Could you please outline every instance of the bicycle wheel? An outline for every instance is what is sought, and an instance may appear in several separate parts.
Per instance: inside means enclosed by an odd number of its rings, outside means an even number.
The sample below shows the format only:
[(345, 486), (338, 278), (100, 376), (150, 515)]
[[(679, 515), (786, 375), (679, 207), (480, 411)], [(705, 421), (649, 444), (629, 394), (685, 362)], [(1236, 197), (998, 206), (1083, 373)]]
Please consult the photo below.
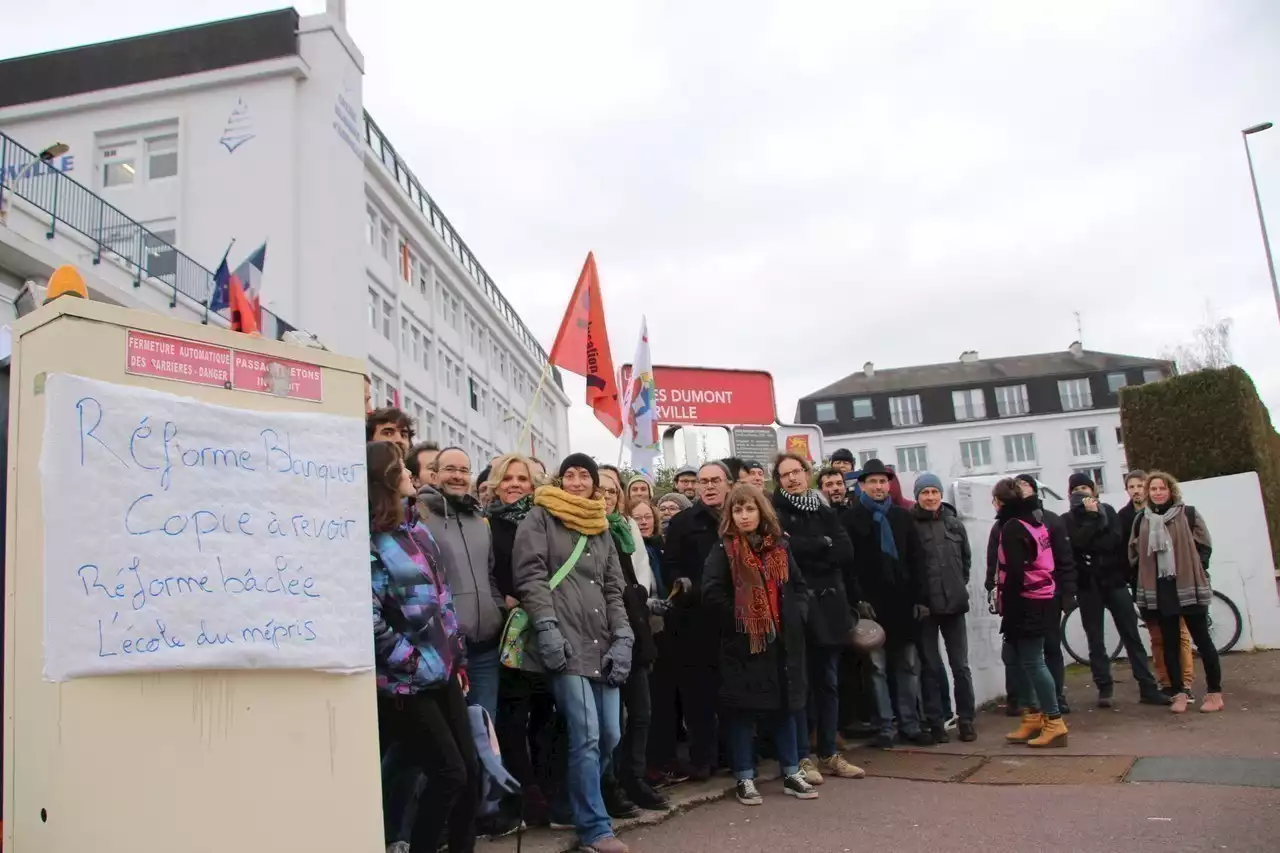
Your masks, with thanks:
[(1219, 654), (1226, 654), (1239, 642), (1243, 626), (1240, 612), (1236, 604), (1222, 592), (1214, 591), (1208, 610), (1209, 633)]
[(1067, 653), (1076, 663), (1087, 665), (1089, 664), (1087, 639), (1079, 613), (1079, 608), (1075, 607), (1065, 611), (1061, 621), (1061, 635), (1063, 647)]

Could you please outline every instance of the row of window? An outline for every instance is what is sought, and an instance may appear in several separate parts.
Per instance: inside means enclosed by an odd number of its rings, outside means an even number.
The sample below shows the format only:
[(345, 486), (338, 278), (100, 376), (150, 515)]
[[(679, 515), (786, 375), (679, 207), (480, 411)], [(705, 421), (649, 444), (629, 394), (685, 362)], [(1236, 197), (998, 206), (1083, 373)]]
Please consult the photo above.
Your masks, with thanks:
[[(384, 379), (375, 372), (371, 375), (373, 399), (377, 405), (397, 405), (416, 422), (416, 440), (434, 441), (443, 445), (465, 447), (478, 458), (487, 461), (500, 451), (476, 437), (468, 445), (466, 429), (447, 417), (442, 418), (441, 428), (437, 429), (436, 415), (430, 402), (417, 400), (407, 392), (402, 397), (393, 382)], [(519, 432), (517, 419), (510, 408), (499, 403), (495, 408), (494, 438), (504, 447), (513, 446)], [(483, 414), (487, 411), (487, 392), (477, 386), (473, 378), (471, 389), (472, 408)], [(541, 436), (534, 429), (531, 433), (534, 446), (542, 446)]]
[[(1024, 469), (1038, 464), (1035, 433), (1025, 433), (1003, 436), (1003, 445), (1006, 467), (1010, 469)], [(963, 469), (967, 471), (976, 471), (994, 467), (992, 444), (991, 438), (977, 438), (959, 441), (959, 447)], [(1097, 427), (1069, 429), (1072, 459), (1083, 460), (1101, 456)], [(896, 448), (898, 470), (906, 472), (919, 472), (929, 470), (928, 451), (926, 444)], [(878, 458), (878, 450), (860, 450), (858, 454), (859, 466), (864, 465), (870, 458)], [(1116, 428), (1117, 441), (1121, 438), (1120, 429)]]
[[(982, 420), (987, 417), (985, 394), (980, 387), (952, 391), (952, 401), (956, 421)], [(1062, 411), (1075, 411), (1092, 408), (1093, 404), (1091, 386), (1087, 377), (1057, 381)], [(998, 417), (1003, 418), (1030, 414), (1027, 386), (1023, 384), (995, 387)], [(921, 402), (918, 394), (888, 397), (890, 421), (893, 427), (917, 426), (923, 422)], [(832, 423), (839, 420), (836, 401), (822, 401), (815, 404), (815, 418), (818, 423)], [(851, 399), (852, 418), (857, 419), (869, 419), (875, 417), (872, 397)], [(1109, 387), (1113, 393), (1126, 385), (1126, 378), (1124, 373), (1112, 373), (1107, 376)], [(1153, 382), (1164, 377), (1158, 368), (1144, 369), (1144, 382)]]
[(102, 188), (122, 187), (174, 178), (179, 174), (178, 134), (161, 132), (154, 135), (140, 135), (123, 139), (117, 138), (99, 145), (98, 150)]

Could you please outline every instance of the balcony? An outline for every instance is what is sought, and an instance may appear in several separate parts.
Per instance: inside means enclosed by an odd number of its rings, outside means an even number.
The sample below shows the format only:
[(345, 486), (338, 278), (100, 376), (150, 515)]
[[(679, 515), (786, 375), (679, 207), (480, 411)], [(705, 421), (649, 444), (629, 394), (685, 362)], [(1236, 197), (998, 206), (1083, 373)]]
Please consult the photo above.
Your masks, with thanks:
[[(72, 178), (42, 162), (38, 155), (0, 132), (0, 223), (7, 225), (17, 198), (26, 203), (26, 212), (48, 223), (44, 237), (50, 241), (65, 235), (90, 250), (95, 267), (107, 259), (131, 273), (134, 288), (140, 288), (145, 280), (170, 293), (169, 308), (176, 308), (180, 300), (193, 311), (204, 310), (204, 323), (210, 322), (211, 316), (205, 307), (214, 285), (212, 272)], [(262, 309), (262, 336), (277, 339), (296, 328), (266, 309)], [(213, 314), (220, 326), (229, 322), (227, 311)]]
[[(418, 209), (429, 226), (485, 295), (541, 369), (548, 365), (548, 355), (503, 295), (420, 183), (396, 153), (394, 148), (366, 111), (364, 117), (366, 143), (374, 155), (388, 171), (414, 207)], [(563, 390), (562, 378), (559, 369), (552, 366), (551, 375), (556, 385)]]

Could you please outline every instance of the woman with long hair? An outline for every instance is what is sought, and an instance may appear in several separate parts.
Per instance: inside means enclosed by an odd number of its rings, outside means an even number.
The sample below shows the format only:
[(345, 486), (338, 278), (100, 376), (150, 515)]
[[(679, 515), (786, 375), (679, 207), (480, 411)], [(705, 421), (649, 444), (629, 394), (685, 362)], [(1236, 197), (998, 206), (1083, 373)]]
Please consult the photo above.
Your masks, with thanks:
[(635, 523), (648, 556), (649, 565), (653, 578), (654, 592), (657, 598), (665, 599), (667, 588), (662, 573), (662, 540), (660, 526), (660, 512), (652, 500), (643, 498), (629, 501), (628, 513)]
[(1024, 707), (1019, 728), (1005, 737), (1009, 743), (1024, 743), (1034, 747), (1066, 747), (1068, 733), (1058, 705), (1056, 687), (1044, 656), (1044, 638), (1057, 616), (1054, 563), (1050, 532), (1037, 512), (1040, 504), (1034, 498), (1024, 497), (1016, 479), (1004, 478), (994, 486), (993, 497), (999, 527), (997, 578), (997, 610), (1001, 616), (1001, 631), (1004, 636), (1003, 660)]
[[(1208, 608), (1213, 595), (1207, 572), (1212, 549), (1209, 532), (1202, 516), (1191, 506), (1184, 505), (1178, 482), (1172, 475), (1157, 470), (1147, 475), (1147, 505), (1138, 516), (1129, 543), (1129, 561), (1137, 567), (1137, 606), (1148, 620), (1158, 620), (1163, 637), (1178, 637), (1181, 621), (1185, 623), (1203, 663), (1207, 684), (1207, 692), (1201, 705), (1200, 712), (1211, 713), (1223, 710), (1221, 662), (1208, 628)], [(1172, 713), (1185, 713), (1189, 700), (1177, 643), (1167, 641), (1162, 648), (1173, 696)]]
[(762, 491), (748, 484), (737, 484), (730, 491), (720, 518), (721, 544), (710, 552), (701, 585), (704, 606), (720, 617), (724, 629), (720, 634), (719, 657), (721, 680), (720, 699), (727, 712), (729, 744), (738, 800), (745, 805), (759, 805), (763, 801), (755, 784), (754, 728), (759, 725), (772, 736), (784, 777), (784, 793), (802, 799), (817, 799), (818, 793), (801, 772), (796, 720), (805, 714), (807, 691), (805, 644), (808, 590), (789, 548), (774, 510)]
[(474, 820), (479, 794), (478, 762), (465, 702), (465, 646), (435, 541), (423, 523), (406, 514), (406, 500), (416, 494), (400, 448), (389, 442), (368, 442), (366, 452), (369, 509), (373, 626), (379, 729), (385, 747), (393, 743), (431, 779), (431, 793), (419, 802), (409, 844), (413, 850), (437, 851), (447, 826), (449, 853), (471, 853), (475, 846)]

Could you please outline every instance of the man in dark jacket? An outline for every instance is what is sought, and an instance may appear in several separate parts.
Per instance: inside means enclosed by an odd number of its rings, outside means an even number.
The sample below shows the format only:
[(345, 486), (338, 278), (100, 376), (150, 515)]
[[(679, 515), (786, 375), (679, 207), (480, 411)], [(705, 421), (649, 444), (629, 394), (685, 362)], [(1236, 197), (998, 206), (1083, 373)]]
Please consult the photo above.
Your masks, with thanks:
[(1109, 611), (1125, 647), (1133, 674), (1139, 685), (1141, 703), (1167, 706), (1169, 698), (1160, 691), (1150, 667), (1138, 630), (1137, 613), (1129, 589), (1130, 570), (1124, 549), (1127, 545), (1118, 516), (1112, 507), (1099, 501), (1094, 483), (1087, 474), (1078, 472), (1071, 475), (1069, 482), (1071, 509), (1064, 517), (1079, 574), (1079, 609), (1088, 644), (1093, 681), (1098, 690), (1098, 707), (1113, 707), (1113, 685), (1109, 652), (1104, 635), (1104, 612)]
[[(702, 466), (697, 473), (697, 503), (672, 518), (667, 529), (664, 565), (673, 587), (673, 605), (665, 620), (682, 710), (690, 738), (689, 752), (693, 779), (706, 780), (717, 764), (717, 728), (719, 620), (701, 604), (701, 580), (709, 553), (721, 542), (718, 530), (721, 510), (733, 482), (727, 468), (717, 461)], [(675, 761), (677, 722), (674, 705), (663, 700), (661, 708), (655, 703), (650, 734), (652, 745), (651, 756), (658, 768), (673, 768)]]
[(860, 603), (851, 541), (834, 510), (823, 502), (818, 492), (809, 487), (811, 470), (807, 460), (796, 453), (784, 453), (775, 458), (773, 505), (783, 530), (788, 536), (792, 555), (809, 589), (808, 642), (806, 647), (817, 760), (816, 768), (808, 758), (809, 720), (802, 714), (797, 719), (797, 740), (801, 745), (801, 769), (810, 784), (821, 783), (823, 773), (841, 778), (859, 778), (866, 774), (843, 757), (837, 748), (839, 666), (843, 650), (850, 645), (854, 608)]
[(976, 741), (974, 689), (967, 656), (967, 629), (965, 615), (969, 609), (968, 585), (972, 559), (967, 533), (954, 508), (944, 503), (941, 479), (926, 471), (917, 476), (914, 485), (916, 503), (911, 512), (922, 543), (925, 563), (925, 585), (929, 615), (923, 622), (921, 644), (923, 705), (931, 736), (938, 744), (950, 741), (945, 727), (943, 691), (947, 689), (939, 643), (940, 634), (945, 646), (951, 671), (955, 681), (955, 703), (961, 741)]
[(917, 647), (921, 623), (929, 614), (924, 595), (924, 558), (920, 538), (909, 511), (896, 505), (890, 495), (890, 480), (896, 475), (877, 459), (868, 460), (859, 476), (862, 492), (844, 519), (854, 547), (856, 573), (863, 600), (862, 614), (879, 622), (886, 632), (886, 645), (871, 655), (875, 704), (873, 723), (878, 732), (871, 744), (879, 748), (892, 748), (894, 740), (894, 716), (889, 687), (889, 666), (893, 667), (902, 736), (919, 745), (934, 745), (933, 737), (922, 729), (918, 713), (920, 664)]

